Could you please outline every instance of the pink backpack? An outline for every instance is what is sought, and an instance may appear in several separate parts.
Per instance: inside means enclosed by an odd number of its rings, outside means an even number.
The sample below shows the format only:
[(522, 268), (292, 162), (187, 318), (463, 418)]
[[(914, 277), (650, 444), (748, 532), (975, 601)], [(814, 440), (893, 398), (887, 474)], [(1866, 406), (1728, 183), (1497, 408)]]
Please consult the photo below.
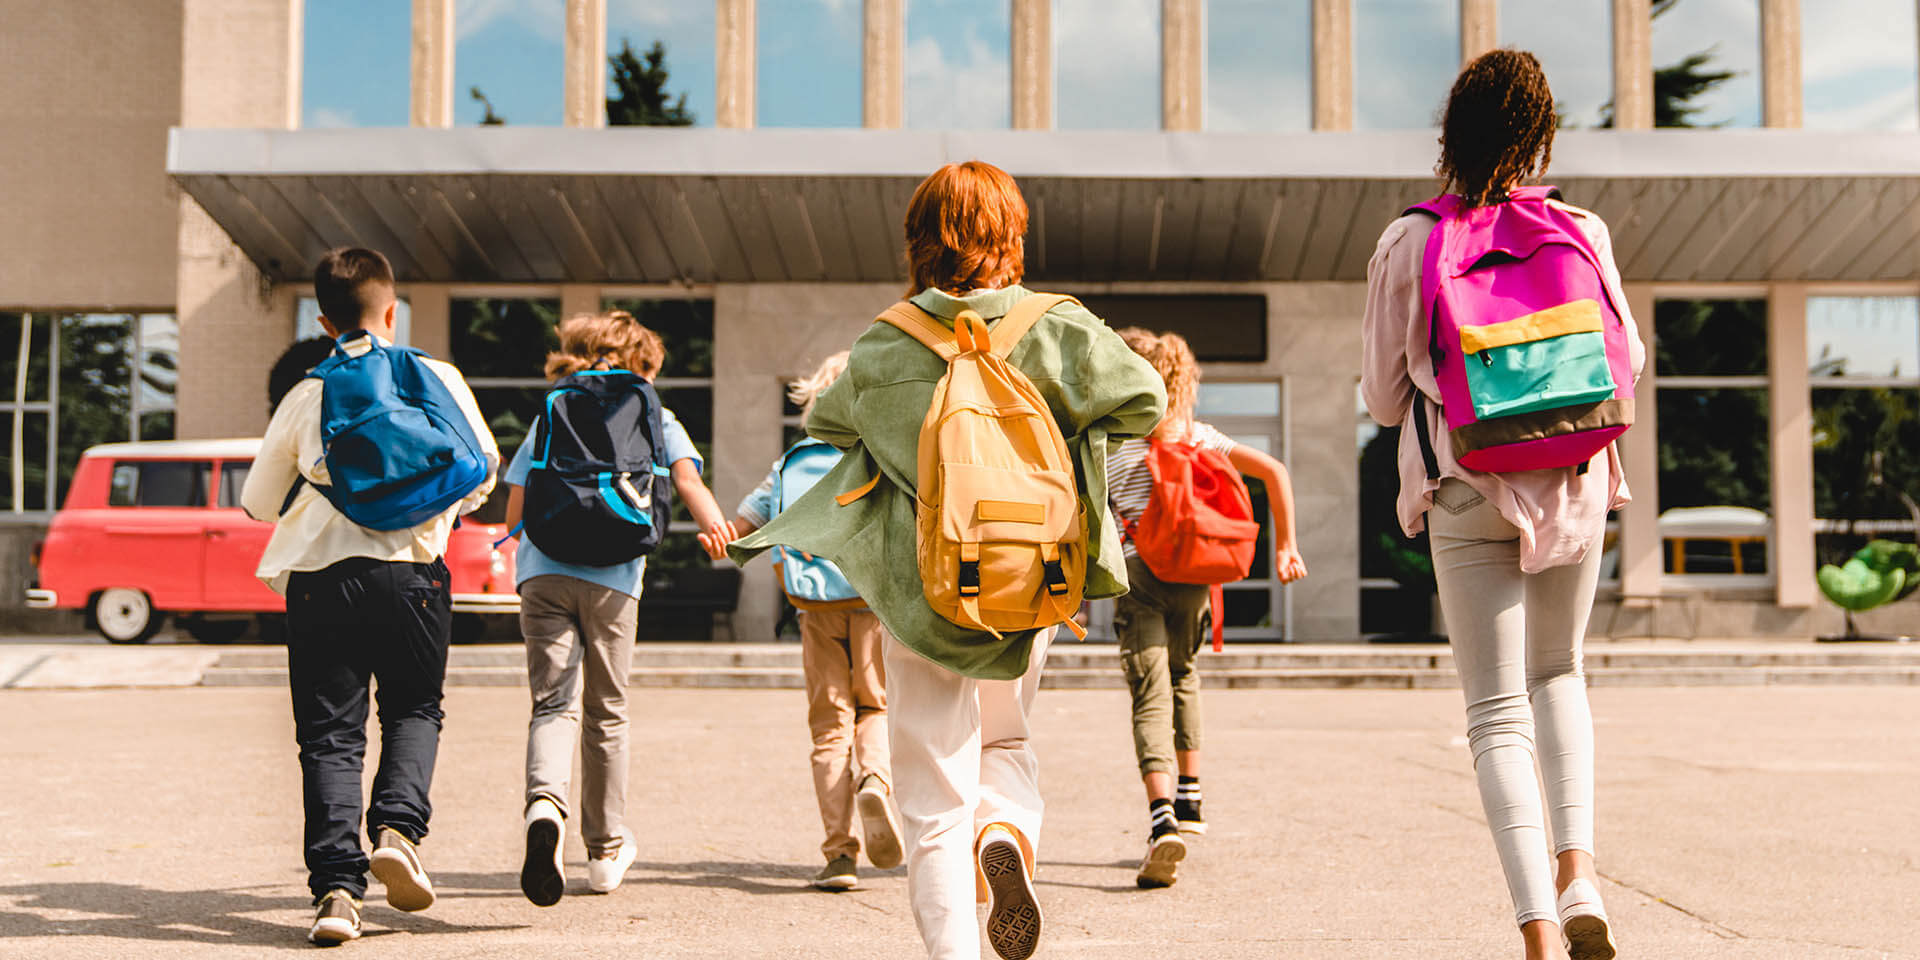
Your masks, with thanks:
[[(1462, 466), (1481, 472), (1510, 472), (1584, 465), (1633, 424), (1633, 379), (1627, 330), (1607, 286), (1599, 259), (1574, 213), (1546, 201), (1559, 195), (1552, 187), (1514, 188), (1506, 201), (1470, 208), (1451, 193), (1408, 209), (1438, 218), (1424, 253), (1421, 296), (1429, 311), (1429, 344), (1453, 456)], [(1417, 408), (1414, 418), (1431, 477), (1439, 475), (1424, 417)]]

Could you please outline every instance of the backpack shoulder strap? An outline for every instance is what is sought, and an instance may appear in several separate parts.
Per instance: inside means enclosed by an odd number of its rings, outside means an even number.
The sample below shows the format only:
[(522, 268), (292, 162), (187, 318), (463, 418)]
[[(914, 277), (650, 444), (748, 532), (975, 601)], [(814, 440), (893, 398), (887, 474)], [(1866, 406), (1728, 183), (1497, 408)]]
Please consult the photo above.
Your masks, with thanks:
[(938, 323), (930, 314), (908, 301), (901, 301), (881, 313), (876, 320), (893, 326), (908, 334), (949, 363), (960, 353), (952, 331)]
[(1078, 300), (1068, 295), (1035, 293), (1024, 298), (1018, 303), (990, 329), (991, 351), (1004, 360), (1024, 336), (1045, 314), (1060, 304), (1071, 301), (1077, 304)]

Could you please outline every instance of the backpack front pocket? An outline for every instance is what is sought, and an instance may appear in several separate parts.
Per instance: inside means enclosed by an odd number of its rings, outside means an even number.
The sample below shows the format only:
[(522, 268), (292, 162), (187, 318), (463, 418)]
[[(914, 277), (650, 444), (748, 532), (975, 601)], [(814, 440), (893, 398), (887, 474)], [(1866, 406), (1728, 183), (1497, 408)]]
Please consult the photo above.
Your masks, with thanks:
[(1460, 328), (1463, 364), (1476, 419), (1481, 420), (1608, 400), (1616, 388), (1607, 356), (1602, 312), (1599, 302), (1590, 299), (1576, 301), (1496, 324)]

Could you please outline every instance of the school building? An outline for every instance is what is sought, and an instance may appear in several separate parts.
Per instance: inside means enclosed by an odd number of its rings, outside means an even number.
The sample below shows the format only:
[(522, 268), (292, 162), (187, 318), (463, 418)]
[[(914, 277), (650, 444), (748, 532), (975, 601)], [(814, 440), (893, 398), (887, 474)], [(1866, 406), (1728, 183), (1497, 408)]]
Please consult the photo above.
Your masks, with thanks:
[[(863, 0), (853, 35), (828, 51), (857, 71), (858, 127), (769, 127), (756, 109), (774, 39), (762, 20), (799, 5), (763, 0), (685, 0), (710, 24), (709, 127), (607, 127), (609, 0), (528, 0), (558, 20), (560, 125), (455, 126), (460, 2), (413, 0), (387, 43), (405, 52), (407, 125), (301, 129), (303, 82), (321, 68), (304, 32), (323, 0), (0, 0), (0, 118), (15, 149), (0, 172), (0, 363), (0, 428), (7, 432), (0, 608), (18, 608), (27, 546), (44, 526), (80, 447), (108, 440), (256, 436), (266, 424), (265, 371), (295, 336), (311, 334), (310, 264), (328, 247), (356, 243), (385, 251), (399, 274), (406, 340), (463, 367), (506, 447), (538, 406), (547, 333), (556, 317), (618, 303), (662, 331), (672, 352), (661, 390), (708, 454), (707, 479), (726, 509), (756, 484), (798, 426), (782, 386), (846, 344), (903, 291), (900, 219), (914, 184), (945, 161), (985, 158), (1018, 176), (1032, 210), (1027, 285), (1076, 294), (1112, 323), (1183, 331), (1206, 363), (1201, 416), (1291, 468), (1309, 579), (1281, 589), (1265, 556), (1229, 597), (1231, 639), (1335, 642), (1426, 627), (1425, 586), (1383, 510), (1379, 475), (1392, 454), (1355, 402), (1367, 262), (1382, 226), (1435, 189), (1432, 114), (1461, 59), (1498, 45), (1537, 46), (1518, 31), (1551, 5), (1576, 32), (1612, 126), (1560, 132), (1548, 181), (1604, 218), (1651, 355), (1624, 450), (1635, 501), (1617, 515), (1594, 631), (1619, 635), (1804, 637), (1838, 630), (1840, 614), (1817, 593), (1815, 567), (1863, 530), (1908, 540), (1916, 534), (1900, 501), (1920, 398), (1920, 133), (1906, 108), (1920, 65), (1911, 0), (1688, 0), (1679, 7), (1742, 6), (1750, 64), (1728, 82), (1753, 100), (1729, 128), (1654, 130), (1662, 112), (1663, 29), (1646, 0), (1299, 0), (1291, 4), (1143, 0), (1149, 56), (1116, 54), (1128, 83), (1145, 82), (1158, 129), (1070, 129), (1066, 53), (1087, 48), (1086, 2), (1043, 0), (987, 2), (1004, 71), (953, 95), (985, 98), (1000, 127), (930, 127), (910, 114), (923, 48), (910, 27), (936, 0)], [(1810, 126), (1834, 30), (1874, 35), (1903, 35), (1907, 61), (1889, 80), (1893, 118)], [(1221, 65), (1257, 26), (1297, 51), (1298, 84), (1254, 91)], [(770, 570), (745, 569), (731, 636), (769, 638), (781, 611)], [(1387, 87), (1393, 61), (1431, 59), (1422, 89)], [(1400, 8), (1418, 8), (1440, 31), (1388, 36)], [(1829, 7), (1891, 8), (1899, 17), (1833, 24)], [(1884, 629), (1917, 620), (1909, 601), (1862, 621)], [(1870, 485), (1855, 464), (1881, 451), (1888, 483)], [(1246, 117), (1270, 100), (1282, 114), (1266, 128)], [(1544, 53), (1557, 88), (1582, 82)], [(704, 564), (685, 543), (663, 566)], [(1691, 43), (1735, 59), (1723, 37)]]

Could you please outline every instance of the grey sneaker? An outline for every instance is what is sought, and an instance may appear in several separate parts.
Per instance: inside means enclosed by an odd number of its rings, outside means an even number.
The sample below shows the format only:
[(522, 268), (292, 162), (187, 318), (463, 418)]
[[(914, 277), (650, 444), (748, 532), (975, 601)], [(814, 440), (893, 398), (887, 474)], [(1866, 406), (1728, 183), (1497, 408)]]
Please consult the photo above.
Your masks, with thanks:
[(318, 903), (315, 919), (309, 931), (309, 941), (318, 946), (334, 946), (361, 937), (360, 903), (345, 889), (334, 889), (327, 892)]
[(854, 888), (857, 884), (856, 860), (851, 856), (843, 855), (832, 858), (816, 875), (811, 885), (819, 889), (837, 892)]
[(413, 843), (391, 827), (381, 827), (378, 832), (378, 843), (370, 858), (370, 872), (385, 886), (388, 905), (405, 912), (419, 912), (434, 904), (435, 895), (431, 882), (421, 863)]
[(869, 774), (862, 779), (856, 798), (856, 806), (861, 819), (865, 851), (870, 861), (876, 868), (889, 869), (899, 866), (902, 860), (902, 848), (894, 821), (889, 786), (877, 776)]

